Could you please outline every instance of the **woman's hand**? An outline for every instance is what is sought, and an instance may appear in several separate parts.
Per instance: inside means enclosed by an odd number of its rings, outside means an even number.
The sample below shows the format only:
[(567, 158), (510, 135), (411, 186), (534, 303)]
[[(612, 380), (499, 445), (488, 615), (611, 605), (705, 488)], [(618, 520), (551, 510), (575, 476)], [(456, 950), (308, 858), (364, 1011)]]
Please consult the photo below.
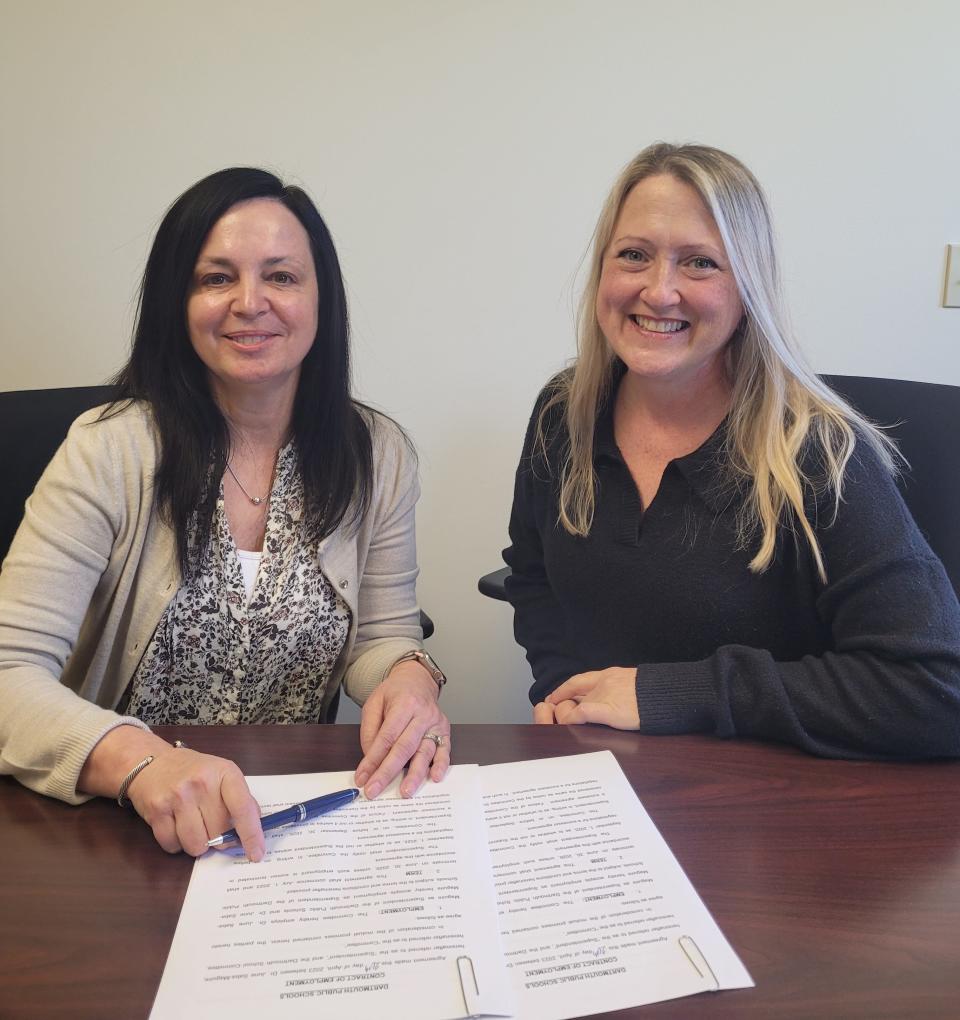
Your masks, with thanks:
[(231, 761), (185, 748), (171, 748), (155, 758), (131, 783), (127, 795), (136, 810), (152, 829), (157, 842), (169, 853), (184, 851), (192, 856), (200, 856), (208, 849), (207, 841), (231, 828), (235, 828), (248, 859), (256, 862), (263, 858), (265, 847), (260, 808), (250, 792), (240, 768)]
[(640, 722), (636, 691), (636, 667), (611, 667), (603, 670), (587, 672), (573, 676), (554, 690), (544, 701), (534, 707), (533, 722), (539, 724), (571, 724), (596, 723), (620, 729), (639, 729)]
[(122, 725), (108, 732), (93, 749), (79, 776), (78, 791), (116, 798), (121, 781), (137, 763), (152, 754), (154, 760), (133, 779), (127, 790), (127, 799), (152, 829), (157, 842), (168, 853), (184, 851), (193, 856), (201, 856), (207, 849), (207, 841), (232, 827), (236, 829), (246, 855), (252, 861), (260, 861), (264, 855), (265, 843), (260, 821), (260, 808), (250, 792), (240, 769), (231, 761), (185, 748), (175, 748), (154, 734), (129, 725)]
[[(428, 776), (436, 783), (443, 778), (450, 764), (450, 723), (438, 706), (439, 687), (428, 671), (416, 661), (407, 660), (396, 664), (367, 700), (361, 713), (360, 740), (364, 756), (357, 768), (355, 780), (368, 798), (375, 798), (407, 764), (408, 772), (400, 787), (401, 796), (412, 797)], [(441, 747), (427, 736), (433, 734), (443, 738)]]

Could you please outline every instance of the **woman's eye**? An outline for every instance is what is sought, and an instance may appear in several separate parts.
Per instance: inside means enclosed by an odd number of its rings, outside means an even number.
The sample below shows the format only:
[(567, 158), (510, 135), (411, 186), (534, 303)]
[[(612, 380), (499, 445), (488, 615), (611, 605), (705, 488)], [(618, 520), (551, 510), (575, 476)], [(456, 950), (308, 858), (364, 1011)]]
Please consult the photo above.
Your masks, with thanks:
[(705, 271), (718, 268), (716, 262), (710, 258), (705, 256), (695, 256), (690, 261), (691, 267), (697, 270)]
[(277, 283), (286, 284), (295, 282), (293, 277), (290, 273), (283, 271), (274, 272), (272, 279)]
[(640, 262), (644, 261), (646, 257), (645, 253), (637, 249), (625, 249), (619, 253), (619, 257), (625, 261), (630, 262)]

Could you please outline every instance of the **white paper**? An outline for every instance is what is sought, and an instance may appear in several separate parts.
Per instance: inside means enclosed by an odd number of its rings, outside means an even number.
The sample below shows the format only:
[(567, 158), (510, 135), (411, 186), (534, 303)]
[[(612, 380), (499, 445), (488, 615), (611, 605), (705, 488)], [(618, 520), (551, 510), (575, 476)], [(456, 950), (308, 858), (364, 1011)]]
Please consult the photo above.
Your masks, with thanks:
[[(645, 811), (612, 754), (605, 752), (490, 766), (453, 766), (442, 784), (426, 784), (414, 800), (399, 800), (396, 784), (373, 803), (360, 800), (314, 820), (267, 833), (267, 858), (254, 866), (239, 854), (210, 853), (197, 861), (150, 1020), (180, 1020), (228, 1010), (232, 1020), (274, 1018), (450, 1020), (468, 1015), (512, 1015), (521, 1020), (564, 1020), (722, 988), (748, 987), (753, 984)], [(353, 775), (346, 773), (248, 778), (264, 812), (350, 786)]]
[(751, 987), (753, 983), (640, 803), (612, 753), (604, 752), (483, 767), (481, 777), (491, 856), (498, 899), (503, 947), (517, 999), (517, 1016), (527, 1020), (561, 1020), (650, 1003), (719, 988)]
[[(373, 802), (361, 800), (304, 823), (268, 831), (265, 860), (252, 865), (238, 852), (211, 852), (197, 860), (150, 1020), (229, 1014), (231, 1020), (314, 1017), (383, 1020), (446, 1020), (475, 1012), (511, 1014), (513, 1002), (499, 941), (494, 893), (481, 806), (478, 766), (452, 767), (442, 784), (426, 784), (412, 801), (398, 798), (395, 786)], [(352, 773), (247, 778), (264, 813), (352, 785)], [(466, 1005), (457, 961), (469, 956), (476, 974), (480, 994), (466, 981)], [(463, 961), (465, 979), (474, 976)]]

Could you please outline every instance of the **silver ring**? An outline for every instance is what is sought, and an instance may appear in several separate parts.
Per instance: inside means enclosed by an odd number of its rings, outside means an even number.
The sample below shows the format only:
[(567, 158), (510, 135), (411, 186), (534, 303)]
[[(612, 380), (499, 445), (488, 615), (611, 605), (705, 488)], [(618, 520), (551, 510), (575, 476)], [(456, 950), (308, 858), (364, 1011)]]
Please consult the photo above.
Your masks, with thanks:
[(440, 734), (426, 733), (422, 739), (433, 741), (437, 750), (445, 745), (445, 736)]

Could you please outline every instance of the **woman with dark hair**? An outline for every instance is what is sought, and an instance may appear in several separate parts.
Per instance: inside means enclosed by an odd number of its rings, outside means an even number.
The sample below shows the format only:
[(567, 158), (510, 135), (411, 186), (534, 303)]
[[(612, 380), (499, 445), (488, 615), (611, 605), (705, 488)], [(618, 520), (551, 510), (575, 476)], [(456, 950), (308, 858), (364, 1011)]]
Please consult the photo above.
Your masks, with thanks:
[(626, 166), (606, 200), (594, 236), (590, 277), (581, 302), (577, 363), (548, 383), (536, 404), (517, 475), (506, 560), (513, 570), (505, 588), (515, 611), (515, 632), (532, 667), (535, 723), (599, 723), (654, 734), (701, 732), (783, 741), (818, 755), (850, 758), (931, 757), (960, 754), (960, 607), (943, 568), (917, 529), (893, 482), (897, 452), (886, 436), (827, 387), (807, 366), (789, 330), (767, 202), (756, 179), (737, 158), (709, 146), (659, 144), (644, 149)]
[(149, 730), (150, 725), (331, 722), (342, 685), (363, 707), (358, 783), (373, 797), (408, 764), (400, 792), (410, 797), (427, 776), (439, 781), (450, 763), (449, 724), (436, 702), (445, 678), (422, 648), (415, 585), (414, 507), (418, 495), (415, 456), (395, 423), (351, 399), (347, 307), (338, 260), (328, 229), (307, 194), (260, 169), (232, 168), (206, 177), (176, 200), (159, 227), (145, 270), (131, 358), (118, 376), (119, 400), (80, 416), (39, 482), (0, 575), (0, 767), (37, 791), (77, 804), (95, 794), (131, 802), (168, 852), (203, 853), (209, 839), (235, 825), (249, 858), (259, 860), (265, 847), (257, 807), (238, 768), (229, 761), (168, 744)]

